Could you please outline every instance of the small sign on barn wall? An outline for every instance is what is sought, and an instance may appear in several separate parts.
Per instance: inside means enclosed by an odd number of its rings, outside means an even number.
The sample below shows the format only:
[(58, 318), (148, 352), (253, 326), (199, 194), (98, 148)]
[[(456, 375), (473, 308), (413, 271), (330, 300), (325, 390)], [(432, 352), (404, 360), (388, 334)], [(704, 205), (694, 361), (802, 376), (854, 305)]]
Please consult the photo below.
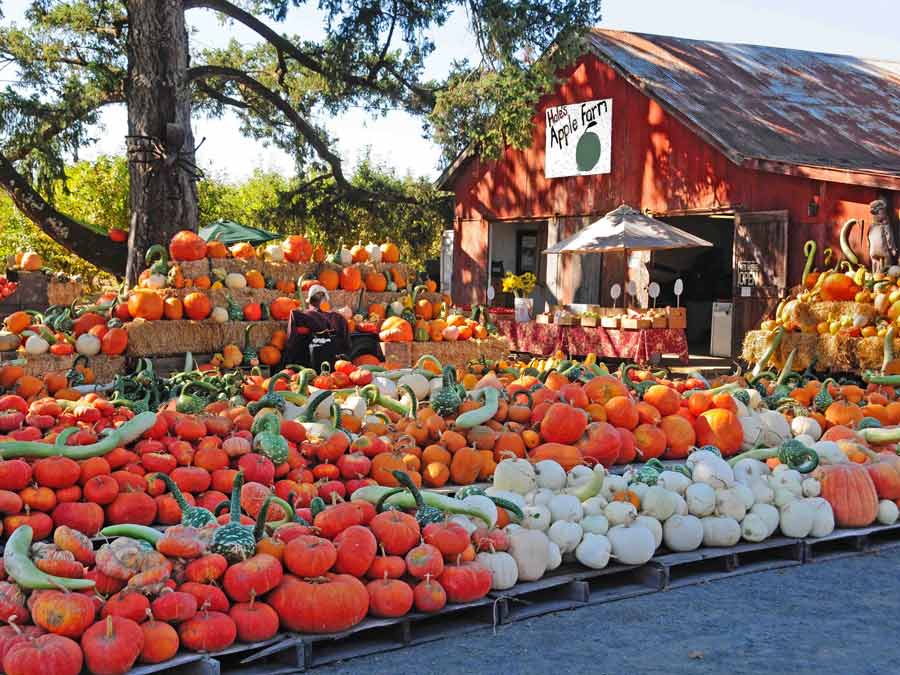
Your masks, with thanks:
[(612, 98), (547, 108), (545, 112), (545, 177), (550, 178), (611, 173), (611, 132)]

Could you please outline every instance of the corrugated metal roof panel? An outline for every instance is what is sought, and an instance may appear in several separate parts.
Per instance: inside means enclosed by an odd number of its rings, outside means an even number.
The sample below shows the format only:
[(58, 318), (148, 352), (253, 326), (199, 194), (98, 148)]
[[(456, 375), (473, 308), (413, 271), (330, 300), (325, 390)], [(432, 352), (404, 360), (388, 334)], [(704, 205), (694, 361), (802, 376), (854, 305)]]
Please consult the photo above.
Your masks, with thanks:
[(752, 45), (711, 42), (599, 29), (591, 32), (592, 49), (628, 79), (696, 129), (738, 163), (753, 160), (900, 176), (900, 64), (881, 60)]

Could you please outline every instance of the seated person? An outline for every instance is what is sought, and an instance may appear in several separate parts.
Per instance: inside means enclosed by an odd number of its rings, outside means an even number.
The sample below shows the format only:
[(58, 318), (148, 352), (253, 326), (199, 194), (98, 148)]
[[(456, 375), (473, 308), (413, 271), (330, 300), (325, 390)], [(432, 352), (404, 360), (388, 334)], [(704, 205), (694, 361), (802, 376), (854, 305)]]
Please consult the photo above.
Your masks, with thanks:
[[(318, 368), (318, 364), (313, 364), (310, 349), (311, 340), (317, 335), (324, 334), (330, 335), (331, 343), (327, 351), (336, 358), (337, 356), (350, 353), (349, 327), (345, 318), (339, 313), (323, 309), (323, 305), (328, 299), (327, 289), (317, 284), (310, 287), (307, 294), (307, 309), (303, 310), (297, 309), (292, 311), (288, 321), (288, 340), (284, 353), (284, 364), (299, 364)], [(333, 362), (334, 358), (327, 359)]]

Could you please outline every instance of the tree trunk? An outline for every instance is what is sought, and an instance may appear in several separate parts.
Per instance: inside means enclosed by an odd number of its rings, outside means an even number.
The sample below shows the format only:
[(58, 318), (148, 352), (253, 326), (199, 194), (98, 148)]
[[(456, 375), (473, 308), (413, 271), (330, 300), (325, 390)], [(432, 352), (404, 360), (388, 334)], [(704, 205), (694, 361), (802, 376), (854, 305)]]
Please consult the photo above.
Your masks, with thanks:
[[(189, 170), (195, 160), (194, 143), (190, 122), (191, 110), (190, 87), (187, 77), (189, 55), (182, 0), (128, 0), (128, 46), (129, 70), (126, 85), (129, 136), (138, 137), (129, 139), (131, 222), (126, 276), (129, 283), (134, 284), (143, 268), (145, 251), (153, 244), (166, 244), (174, 233), (182, 229), (197, 230), (198, 210), (195, 183)], [(179, 127), (184, 139), (173, 140), (179, 135)]]

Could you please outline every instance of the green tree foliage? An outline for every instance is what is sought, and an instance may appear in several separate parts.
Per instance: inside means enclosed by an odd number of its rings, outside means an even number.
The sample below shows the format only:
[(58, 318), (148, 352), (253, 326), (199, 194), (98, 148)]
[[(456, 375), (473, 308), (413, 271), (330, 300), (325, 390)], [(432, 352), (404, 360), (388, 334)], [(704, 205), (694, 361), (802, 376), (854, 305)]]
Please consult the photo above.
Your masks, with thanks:
[[(296, 157), (298, 180), (279, 195), (279, 223), (292, 228), (315, 223), (333, 240), (342, 233), (350, 237), (377, 230), (389, 219), (396, 235), (418, 252), (418, 227), (442, 211), (426, 185), (364, 167), (355, 176), (346, 171), (332, 141), (315, 120), (357, 106), (376, 113), (399, 108), (420, 117), (449, 159), (469, 145), (492, 156), (508, 145), (520, 148), (530, 144), (534, 103), (556, 83), (556, 73), (582, 50), (584, 30), (599, 20), (600, 1), (560, 0), (321, 0), (313, 6), (304, 0), (257, 0), (235, 4), (227, 0), (180, 0), (175, 11), (211, 10), (255, 33), (260, 41), (248, 45), (234, 41), (221, 49), (192, 48), (187, 72), (180, 70), (175, 80), (189, 82), (193, 107), (218, 116), (230, 109), (239, 116), (243, 133), (281, 147)], [(103, 106), (129, 101), (130, 91), (159, 83), (133, 83), (129, 78), (137, 59), (160, 53), (133, 43), (138, 32), (128, 26), (138, 6), (125, 0), (32, 0), (23, 26), (0, 25), (0, 63), (12, 65), (19, 80), (0, 91), (0, 186), (12, 195), (26, 177), (48, 195), (63, 176), (64, 159), (91, 141), (92, 126)], [(455, 11), (465, 11), (480, 52), (479, 61), (455, 63), (446, 75), (433, 80), (425, 75), (425, 61), (435, 48), (433, 33)], [(300, 5), (319, 19), (318, 41), (280, 33), (275, 27)], [(91, 238), (83, 226), (44, 209), (30, 214), (46, 231), (74, 248), (72, 230)], [(147, 17), (148, 2), (161, 2), (157, 11), (173, 12), (162, 0), (141, 0), (142, 16)], [(142, 31), (141, 38), (152, 42), (154, 31)], [(261, 196), (270, 194), (268, 185), (260, 185)], [(64, 224), (55, 228), (48, 215)], [(18, 208), (29, 207), (19, 195)], [(106, 245), (95, 237), (90, 246)], [(346, 234), (353, 225), (364, 229)]]

